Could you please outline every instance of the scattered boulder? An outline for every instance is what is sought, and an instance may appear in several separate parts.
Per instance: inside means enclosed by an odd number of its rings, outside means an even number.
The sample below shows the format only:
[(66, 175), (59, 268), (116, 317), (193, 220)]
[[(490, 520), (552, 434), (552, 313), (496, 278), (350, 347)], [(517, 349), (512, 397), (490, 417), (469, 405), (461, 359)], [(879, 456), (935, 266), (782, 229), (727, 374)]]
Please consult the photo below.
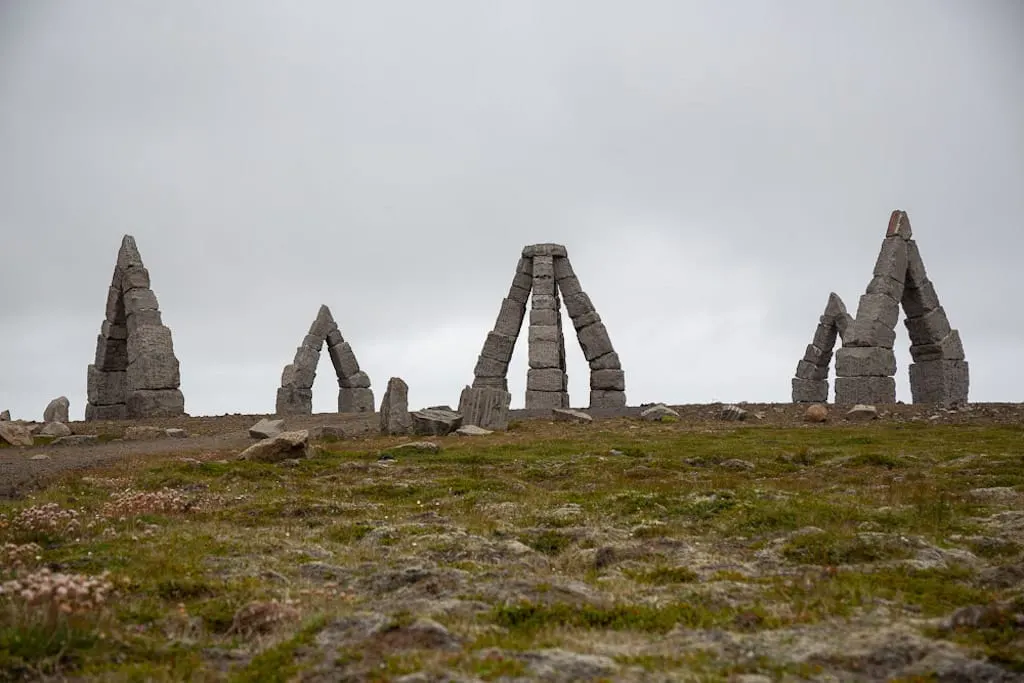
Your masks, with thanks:
[(668, 407), (664, 403), (659, 403), (645, 409), (640, 413), (640, 417), (644, 420), (649, 421), (662, 421), (666, 418), (674, 419), (678, 419), (680, 416), (678, 412)]
[(33, 446), (33, 441), (32, 433), (27, 427), (7, 421), (0, 423), (0, 439), (13, 446)]
[(746, 410), (735, 405), (727, 405), (723, 407), (720, 415), (722, 420), (731, 421), (739, 421), (746, 420), (749, 416), (749, 412)]
[(286, 460), (303, 458), (307, 457), (307, 448), (309, 433), (306, 429), (296, 431), (282, 432), (276, 436), (262, 440), (251, 446), (238, 455), (238, 459), (260, 462), (273, 463), (278, 463)]
[(455, 431), (456, 434), (463, 436), (483, 436), (493, 434), (493, 431), (479, 427), (475, 425), (464, 425)]
[(0, 413), (0, 421), (10, 421), (11, 419), (11, 415), (9, 410), (5, 410), (1, 412)]
[(86, 445), (99, 442), (99, 435), (82, 434), (84, 435), (72, 435), (61, 437), (53, 441), (50, 445), (53, 446), (75, 446)]
[(878, 419), (878, 412), (876, 407), (872, 405), (858, 404), (852, 407), (846, 414), (846, 418), (850, 420), (859, 420), (866, 421)]
[(166, 436), (172, 438), (187, 438), (189, 435), (187, 431), (183, 429), (179, 428), (169, 428), (164, 430)]
[(413, 422), (408, 409), (408, 384), (399, 377), (391, 377), (388, 382), (380, 407), (380, 432), (384, 435), (400, 435), (409, 434), (412, 430)]
[(462, 426), (463, 416), (453, 411), (437, 409), (426, 409), (411, 413), (414, 431), (418, 435), (441, 436), (449, 434)]
[(433, 442), (422, 441), (420, 442), (410, 442), (398, 445), (387, 449), (383, 452), (384, 454), (405, 453), (424, 453), (435, 454), (440, 452), (441, 448)]
[(813, 404), (806, 409), (804, 417), (805, 421), (813, 423), (822, 423), (828, 420), (828, 410), (826, 406), (822, 404)]
[(44, 423), (54, 423), (52, 422), (67, 423), (69, 420), (69, 409), (70, 405), (68, 397), (60, 396), (50, 402), (44, 410), (43, 417)]
[(49, 422), (40, 429), (38, 433), (40, 436), (55, 437), (62, 437), (72, 435), (72, 430), (67, 425), (61, 422)]
[(264, 439), (276, 437), (282, 433), (284, 429), (284, 419), (273, 419), (263, 418), (249, 429), (249, 437), (257, 439)]
[(594, 420), (588, 413), (579, 410), (564, 408), (554, 408), (552, 411), (552, 416), (555, 421), (563, 422), (584, 423), (590, 423)]
[(346, 434), (344, 430), (341, 426), (333, 425), (318, 425), (309, 430), (310, 435), (310, 439), (321, 439), (325, 438), (334, 439), (341, 439), (345, 438)]
[(141, 425), (139, 426), (131, 426), (126, 428), (123, 439), (130, 441), (143, 440), (153, 440), (163, 438), (167, 436), (166, 430), (158, 427)]

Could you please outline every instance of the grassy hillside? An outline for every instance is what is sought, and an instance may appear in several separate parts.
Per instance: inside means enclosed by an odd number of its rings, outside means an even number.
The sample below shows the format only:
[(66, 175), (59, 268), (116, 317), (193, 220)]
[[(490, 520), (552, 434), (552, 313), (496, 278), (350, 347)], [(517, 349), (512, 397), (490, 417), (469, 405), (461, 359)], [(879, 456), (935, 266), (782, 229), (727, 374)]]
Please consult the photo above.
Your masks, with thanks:
[(315, 442), (308, 459), (273, 465), (235, 461), (236, 452), (178, 454), (65, 477), (28, 500), (0, 503), (0, 681), (64, 676), (84, 680), (703, 680), (955, 680), (1018, 680), (1024, 673), (1024, 431), (1020, 427), (907, 424), (692, 427), (621, 419), (576, 426), (529, 420), (500, 435), (438, 438), (439, 453), (390, 449), (403, 439)]

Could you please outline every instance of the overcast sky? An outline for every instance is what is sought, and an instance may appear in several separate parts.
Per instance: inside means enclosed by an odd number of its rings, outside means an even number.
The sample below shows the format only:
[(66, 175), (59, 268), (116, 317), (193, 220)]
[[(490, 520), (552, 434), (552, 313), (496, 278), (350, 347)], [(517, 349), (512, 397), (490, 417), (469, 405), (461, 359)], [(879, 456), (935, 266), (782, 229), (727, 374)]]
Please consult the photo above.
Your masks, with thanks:
[[(763, 1), (378, 0), (374, 2), (217, 0), (51, 2), (0, 0), (0, 408), (36, 420), (51, 397), (65, 394), (78, 420), (121, 235), (135, 235), (180, 360), (186, 410), (193, 415), (272, 412), (281, 375), (321, 304), (329, 305), (380, 398), (390, 375), (409, 382), (411, 407), (458, 401), (526, 243), (563, 242), (622, 359), (630, 402), (790, 401), (790, 379), (832, 290), (856, 312), (893, 208), (907, 210), (930, 275), (971, 362), (971, 401), (1024, 400), (1024, 319), (1019, 301), (1024, 282), (1024, 4), (1017, 0)], [(574, 337), (567, 340), (571, 403), (586, 407), (589, 371)], [(325, 353), (313, 392), (315, 412), (336, 411), (337, 385)], [(509, 374), (514, 408), (523, 406), (527, 337), (522, 334)], [(898, 398), (909, 402), (907, 334), (898, 326)]]

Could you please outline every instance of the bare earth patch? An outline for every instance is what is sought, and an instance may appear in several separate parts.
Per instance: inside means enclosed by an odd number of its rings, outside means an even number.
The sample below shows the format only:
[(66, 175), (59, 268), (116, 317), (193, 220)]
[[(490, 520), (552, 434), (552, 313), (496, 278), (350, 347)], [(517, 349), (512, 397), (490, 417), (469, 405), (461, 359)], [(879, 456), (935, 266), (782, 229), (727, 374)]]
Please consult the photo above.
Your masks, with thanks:
[[(315, 441), (309, 458), (278, 465), (237, 461), (251, 416), (176, 421), (196, 437), (141, 442), (109, 441), (74, 453), (75, 468), (54, 467), (9, 487), (0, 519), (0, 680), (502, 681), (657, 680), (732, 681), (1015, 681), (1024, 678), (1024, 436), (1015, 408), (999, 406), (947, 414), (899, 405), (877, 422), (806, 424), (800, 406), (747, 407), (764, 415), (751, 422), (722, 423), (714, 406), (691, 407), (671, 424), (616, 417), (579, 425), (532, 419), (515, 422), (508, 433), (435, 439), (439, 453), (386, 451), (404, 440), (369, 436), (373, 417), (344, 421), (350, 438)], [(5, 463), (39, 452), (62, 458), (56, 449), (0, 450)], [(325, 421), (316, 416), (289, 422), (299, 429)], [(116, 439), (123, 425), (95, 425)]]

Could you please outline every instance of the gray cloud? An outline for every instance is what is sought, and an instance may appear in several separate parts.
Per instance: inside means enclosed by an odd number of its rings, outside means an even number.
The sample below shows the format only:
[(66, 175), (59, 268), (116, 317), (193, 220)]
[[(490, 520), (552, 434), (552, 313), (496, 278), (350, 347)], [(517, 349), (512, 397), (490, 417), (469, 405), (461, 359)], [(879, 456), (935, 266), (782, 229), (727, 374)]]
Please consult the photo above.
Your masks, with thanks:
[[(0, 7), (0, 227), (4, 250), (0, 352), (0, 405), (32, 418), (55, 394), (68, 394), (80, 416), (86, 379), (120, 235), (135, 234), (181, 358), (186, 408), (194, 414), (271, 410), (280, 374), (321, 303), (328, 303), (380, 393), (391, 374), (410, 382), (412, 403), (452, 402), (467, 381), (524, 243), (564, 242), (626, 365), (629, 401), (789, 400), (789, 377), (831, 290), (854, 306), (867, 281), (891, 209), (908, 210), (928, 267), (954, 325), (961, 330), (971, 365), (973, 400), (1019, 400), (1016, 353), (1023, 330), (1008, 295), (1020, 291), (1024, 168), (1023, 8), (1018, 2), (774, 3), (585, 2), (427, 3), (113, 2), (88, 3), (7, 3)], [(587, 376), (581, 353), (571, 349), (569, 373), (574, 403), (585, 403)], [(315, 410), (332, 410), (335, 392), (326, 360), (316, 386)], [(521, 404), (526, 372), (524, 347), (509, 372), (516, 403)], [(899, 397), (908, 401), (906, 337), (901, 328)]]

